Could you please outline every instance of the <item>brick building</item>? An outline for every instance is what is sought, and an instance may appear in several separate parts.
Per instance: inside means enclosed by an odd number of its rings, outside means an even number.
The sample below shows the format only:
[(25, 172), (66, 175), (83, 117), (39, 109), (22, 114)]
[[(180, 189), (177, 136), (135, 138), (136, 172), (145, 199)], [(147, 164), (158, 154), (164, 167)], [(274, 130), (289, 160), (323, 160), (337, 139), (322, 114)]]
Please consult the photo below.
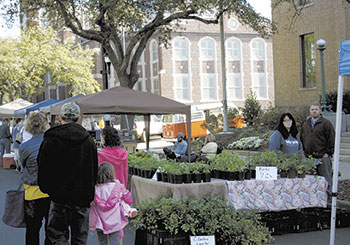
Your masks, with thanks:
[[(325, 85), (326, 91), (336, 91), (338, 82), (338, 73), (339, 45), (341, 41), (350, 38), (350, 4), (342, 0), (296, 0), (300, 14), (293, 22), (292, 18), (295, 12), (292, 6), (288, 4), (284, 4), (273, 10), (272, 18), (278, 25), (278, 33), (273, 36), (274, 70), (275, 92), (275, 103), (277, 107), (284, 106), (307, 106), (313, 101), (319, 101), (321, 93), (321, 85), (320, 54), (317, 48), (316, 41), (323, 38), (326, 42), (324, 54), (325, 78)], [(350, 89), (349, 77), (345, 77), (344, 90)]]
[[(206, 25), (200, 22), (187, 20), (181, 23), (182, 30), (172, 33), (171, 45), (167, 48), (159, 44), (157, 35), (152, 36), (139, 62), (139, 82), (135, 85), (135, 89), (153, 92), (177, 101), (193, 105), (194, 110), (205, 110), (217, 108), (222, 108), (223, 92), (221, 66), (220, 30), (219, 25)], [(251, 29), (241, 25), (234, 17), (226, 18), (224, 22), (226, 58), (227, 94), (228, 107), (241, 107), (250, 90), (255, 92), (258, 99), (264, 107), (274, 104), (274, 94), (273, 71), (272, 38), (263, 38), (257, 33)], [(112, 66), (108, 81), (109, 86), (119, 85)]]
[[(221, 66), (220, 25), (207, 25), (197, 21), (186, 20), (181, 22), (181, 31), (173, 32), (169, 47), (165, 48), (158, 40), (158, 36), (154, 35), (149, 42), (139, 62), (139, 80), (134, 88), (139, 90), (148, 91), (194, 106), (194, 110), (222, 109), (223, 94)], [(258, 33), (247, 27), (240, 24), (234, 17), (224, 19), (226, 57), (227, 95), (228, 107), (241, 107), (250, 90), (254, 91), (262, 105), (266, 107), (274, 103), (273, 61), (272, 52), (272, 38), (262, 38)], [(95, 58), (95, 68), (93, 72), (94, 76), (101, 84), (102, 90), (118, 85), (117, 76), (109, 60), (103, 54), (101, 45), (93, 41), (85, 40), (63, 29), (61, 36), (63, 41), (72, 37), (77, 43), (85, 48), (98, 48), (101, 52)], [(69, 96), (67, 92), (68, 88), (62, 84), (55, 88), (53, 87), (38, 97), (38, 101), (49, 98), (64, 99)], [(36, 19), (40, 25), (44, 22), (38, 12)], [(50, 79), (49, 75), (46, 79)]]

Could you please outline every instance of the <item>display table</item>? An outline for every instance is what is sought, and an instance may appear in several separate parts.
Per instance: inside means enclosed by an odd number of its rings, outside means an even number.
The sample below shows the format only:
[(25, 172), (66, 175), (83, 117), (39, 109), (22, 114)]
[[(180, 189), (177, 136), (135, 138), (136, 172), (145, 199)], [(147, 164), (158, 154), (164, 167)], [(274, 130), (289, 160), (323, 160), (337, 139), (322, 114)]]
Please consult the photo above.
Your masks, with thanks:
[(215, 180), (218, 182), (223, 182), (227, 183), (229, 194), (229, 203), (236, 209), (256, 209), (264, 211), (277, 211), (313, 207), (327, 207), (327, 182), (324, 177), (309, 175), (304, 178), (298, 178), (290, 179), (284, 178), (272, 181), (249, 180), (239, 181), (233, 181)]
[(141, 202), (152, 198), (156, 198), (159, 194), (163, 193), (170, 197), (175, 198), (173, 199), (181, 200), (188, 196), (200, 198), (210, 194), (217, 194), (224, 198), (228, 198), (228, 191), (226, 183), (221, 181), (201, 183), (183, 184), (175, 184), (160, 182), (150, 179), (148, 179), (133, 175), (131, 179), (131, 191), (133, 199), (133, 204), (137, 205)]

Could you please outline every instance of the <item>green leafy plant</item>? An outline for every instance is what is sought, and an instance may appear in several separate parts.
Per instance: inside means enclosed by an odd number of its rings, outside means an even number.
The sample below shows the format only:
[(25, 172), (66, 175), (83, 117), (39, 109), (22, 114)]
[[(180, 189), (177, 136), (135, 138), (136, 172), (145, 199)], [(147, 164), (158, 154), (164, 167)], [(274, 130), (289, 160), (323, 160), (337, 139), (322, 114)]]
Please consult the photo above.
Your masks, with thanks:
[(254, 119), (258, 117), (261, 113), (261, 105), (259, 101), (257, 100), (256, 95), (252, 90), (251, 90), (249, 94), (244, 103), (244, 107), (242, 109), (243, 119), (245, 123), (249, 126), (253, 125), (254, 121)]

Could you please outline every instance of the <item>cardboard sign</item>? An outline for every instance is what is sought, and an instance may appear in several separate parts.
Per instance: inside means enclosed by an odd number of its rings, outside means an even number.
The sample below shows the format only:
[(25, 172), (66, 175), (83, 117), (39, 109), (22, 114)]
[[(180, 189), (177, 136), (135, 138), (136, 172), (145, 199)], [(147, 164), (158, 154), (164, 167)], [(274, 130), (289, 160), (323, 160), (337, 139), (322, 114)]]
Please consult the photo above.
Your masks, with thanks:
[(211, 236), (190, 236), (190, 241), (191, 243), (189, 244), (194, 245), (215, 245), (215, 236), (213, 235)]
[(256, 179), (259, 180), (277, 180), (277, 167), (258, 167), (257, 165), (256, 170)]

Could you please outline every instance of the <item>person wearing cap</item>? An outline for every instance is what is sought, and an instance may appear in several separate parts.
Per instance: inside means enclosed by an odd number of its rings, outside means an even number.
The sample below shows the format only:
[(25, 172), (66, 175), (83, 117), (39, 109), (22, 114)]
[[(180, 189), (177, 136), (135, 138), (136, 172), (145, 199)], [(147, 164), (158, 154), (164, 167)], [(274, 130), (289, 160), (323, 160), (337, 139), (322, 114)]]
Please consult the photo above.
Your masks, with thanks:
[(179, 132), (176, 137), (177, 139), (177, 140), (170, 150), (168, 147), (164, 147), (163, 150), (168, 160), (169, 159), (178, 159), (182, 156), (186, 154), (187, 149), (188, 145), (186, 141), (185, 142), (183, 133)]
[(48, 194), (52, 201), (50, 207), (47, 234), (49, 239), (52, 244), (68, 244), (69, 236), (71, 234), (70, 244), (86, 244), (87, 242), (89, 227), (89, 207), (94, 198), (97, 175), (98, 164), (97, 149), (95, 144), (89, 133), (79, 124), (77, 123), (80, 116), (80, 110), (79, 106), (71, 102), (63, 105), (61, 109), (60, 117), (61, 125), (50, 128), (44, 135), (44, 139), (41, 145), (38, 156), (38, 183), (41, 191)]

